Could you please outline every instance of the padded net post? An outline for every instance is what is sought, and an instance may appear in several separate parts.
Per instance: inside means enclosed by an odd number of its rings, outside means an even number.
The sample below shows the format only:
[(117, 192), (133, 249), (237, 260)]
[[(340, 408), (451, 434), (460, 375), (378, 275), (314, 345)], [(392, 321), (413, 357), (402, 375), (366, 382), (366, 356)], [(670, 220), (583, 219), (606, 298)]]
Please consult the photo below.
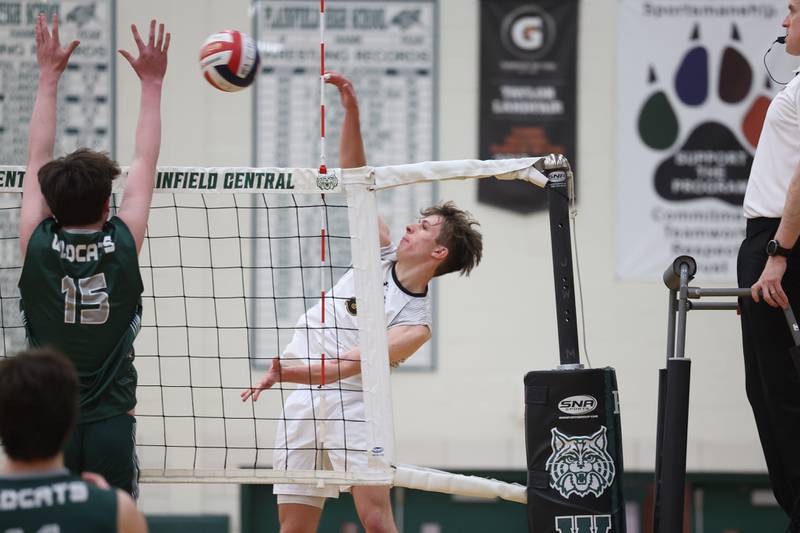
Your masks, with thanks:
[(615, 533), (625, 531), (625, 511), (622, 490), (622, 441), (615, 372), (610, 368), (529, 372), (525, 377), (525, 420), (528, 467), (528, 530), (537, 533), (572, 533), (576, 532)]

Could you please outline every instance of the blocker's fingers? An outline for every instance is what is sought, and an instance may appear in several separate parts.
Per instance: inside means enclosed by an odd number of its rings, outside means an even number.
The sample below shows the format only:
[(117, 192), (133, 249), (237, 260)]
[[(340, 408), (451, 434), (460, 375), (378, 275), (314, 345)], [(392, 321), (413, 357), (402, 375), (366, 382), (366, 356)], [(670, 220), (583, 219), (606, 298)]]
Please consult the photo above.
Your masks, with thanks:
[(162, 52), (167, 53), (170, 44), (171, 34), (167, 31), (164, 44)]
[(46, 42), (50, 38), (49, 32), (44, 14), (40, 14), (39, 18), (38, 23), (39, 28), (43, 43)]
[(59, 40), (59, 26), (58, 17), (55, 13), (52, 18), (52, 37), (57, 43), (61, 42)]
[(152, 19), (150, 22), (150, 28), (148, 40), (148, 46), (150, 47), (154, 47), (155, 37), (156, 20)]
[(156, 49), (160, 51), (163, 45), (164, 35), (164, 25), (163, 23), (159, 24), (158, 39), (157, 37), (156, 45)]
[(130, 53), (124, 50), (119, 49), (121, 50), (117, 51), (127, 60), (132, 67), (133, 67), (134, 63), (134, 59)]
[(80, 43), (81, 42), (76, 40), (71, 42), (68, 46), (66, 50), (66, 54), (67, 60)]
[(144, 48), (144, 44), (139, 33), (138, 29), (135, 24), (131, 24), (131, 30), (136, 44), (139, 51), (141, 52)]

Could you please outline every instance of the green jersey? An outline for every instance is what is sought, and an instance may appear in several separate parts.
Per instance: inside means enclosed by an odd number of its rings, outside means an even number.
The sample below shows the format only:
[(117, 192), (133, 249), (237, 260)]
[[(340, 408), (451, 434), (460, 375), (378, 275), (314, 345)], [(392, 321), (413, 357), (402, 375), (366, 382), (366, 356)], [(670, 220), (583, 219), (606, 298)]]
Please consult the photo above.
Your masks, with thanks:
[(0, 475), (0, 533), (38, 533), (42, 532), (75, 533), (101, 533), (116, 532), (118, 510), (116, 490), (101, 489), (68, 473), (66, 468), (45, 473), (30, 474)]
[(100, 231), (64, 230), (54, 218), (48, 218), (37, 226), (30, 238), (19, 283), (21, 297), (20, 306), (29, 344), (33, 346), (50, 346), (66, 354), (75, 365), (80, 381), (80, 423), (97, 421), (130, 411), (136, 404), (135, 392), (137, 377), (133, 362), (133, 343), (141, 324), (143, 286), (134, 238), (125, 223), (113, 216)]

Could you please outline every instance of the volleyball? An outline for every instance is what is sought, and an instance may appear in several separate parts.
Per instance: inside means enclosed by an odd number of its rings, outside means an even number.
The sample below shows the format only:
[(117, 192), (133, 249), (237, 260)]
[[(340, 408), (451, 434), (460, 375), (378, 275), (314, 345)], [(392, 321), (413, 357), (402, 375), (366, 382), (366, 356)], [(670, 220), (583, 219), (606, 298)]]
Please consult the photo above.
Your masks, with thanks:
[(209, 36), (203, 44), (200, 54), (200, 66), (206, 80), (217, 89), (227, 92), (239, 91), (251, 85), (255, 78), (260, 61), (256, 42), (245, 33), (235, 30), (226, 30)]

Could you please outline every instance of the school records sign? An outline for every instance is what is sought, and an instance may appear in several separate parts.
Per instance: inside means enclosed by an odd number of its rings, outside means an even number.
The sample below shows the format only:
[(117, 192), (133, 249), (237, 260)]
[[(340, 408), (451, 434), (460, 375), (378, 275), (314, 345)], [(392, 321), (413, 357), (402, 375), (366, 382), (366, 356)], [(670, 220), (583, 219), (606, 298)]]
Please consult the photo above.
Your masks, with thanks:
[[(736, 280), (736, 256), (744, 235), (745, 221), (741, 207), (757, 142), (768, 104), (781, 86), (771, 83), (763, 66), (762, 55), (776, 36), (784, 33), (781, 24), (787, 6), (784, 0), (746, 1), (739, 0), (682, 2), (663, 0), (619, 0), (617, 37), (616, 272), (618, 279), (636, 281), (659, 279), (665, 269), (678, 255), (691, 255), (698, 261), (698, 276), (707, 281), (731, 282)], [(767, 58), (773, 74), (782, 82), (791, 79), (793, 65), (779, 44)]]
[[(115, 144), (114, 97), (115, 4), (113, 0), (65, 0), (33, 1), (19, 0), (15, 1), (0, 1), (0, 165), (21, 165), (26, 163), (29, 125), (38, 83), (39, 70), (37, 65), (34, 29), (38, 14), (43, 13), (50, 23), (54, 14), (59, 16), (62, 44), (77, 39), (82, 42), (73, 53), (59, 84), (57, 114), (55, 156), (62, 155), (82, 146), (113, 153)], [(6, 238), (0, 248), (8, 266), (0, 275), (0, 296), (3, 300), (3, 347), (0, 356), (23, 349), (26, 344), (18, 311), (18, 292), (16, 288), (21, 265), (18, 241)], [(19, 195), (0, 197), (0, 234), (11, 236), (18, 233)], [(0, 188), (21, 184), (23, 176), (19, 174), (0, 177)]]
[[(352, 81), (358, 95), (361, 125), (368, 165), (376, 166), (412, 163), (436, 159), (437, 110), (435, 103), (437, 68), (436, 34), (438, 26), (436, 1), (432, 0), (333, 0), (325, 3), (325, 69), (341, 72)], [(255, 165), (316, 169), (320, 162), (319, 57), (319, 18), (320, 4), (318, 0), (257, 0), (253, 2), (255, 33), (262, 61), (255, 88)], [(394, 232), (419, 216), (419, 209), (435, 202), (434, 189), (429, 185), (414, 185), (380, 192), (377, 196), (380, 213)], [(329, 85), (326, 89), (326, 150), (328, 168), (340, 167), (338, 153), (343, 112), (338, 91)], [(402, 367), (432, 367), (433, 357), (427, 344)]]
[(50, 23), (54, 14), (59, 16), (62, 44), (76, 39), (82, 42), (73, 53), (59, 85), (56, 155), (62, 155), (82, 146), (114, 153), (114, 124), (113, 119), (114, 97), (113, 88), (115, 39), (113, 31), (115, 3), (110, 0), (53, 0), (49, 1), (0, 1), (0, 165), (24, 164), (27, 153), (28, 128), (33, 108), (39, 74), (34, 36), (34, 26), (39, 13), (43, 13)]

